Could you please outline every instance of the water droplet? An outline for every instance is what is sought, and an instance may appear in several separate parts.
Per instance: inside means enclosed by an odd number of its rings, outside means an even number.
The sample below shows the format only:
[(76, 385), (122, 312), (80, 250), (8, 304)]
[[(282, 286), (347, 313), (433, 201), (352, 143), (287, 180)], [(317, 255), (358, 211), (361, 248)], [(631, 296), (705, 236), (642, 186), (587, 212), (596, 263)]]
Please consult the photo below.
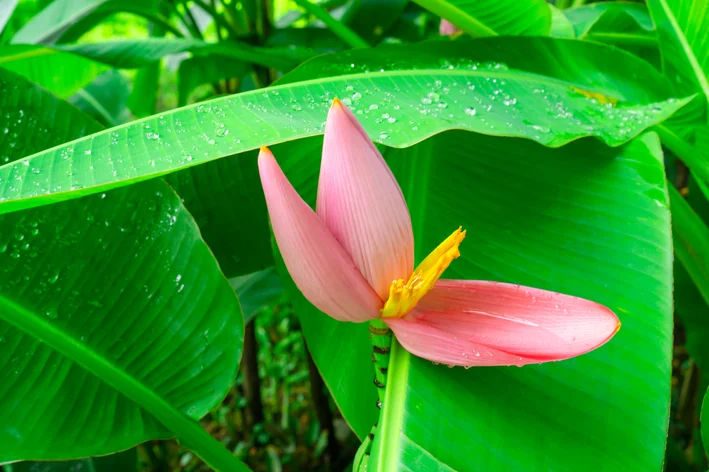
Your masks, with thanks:
[(45, 314), (48, 318), (53, 320), (58, 318), (58, 314), (55, 308), (50, 308), (49, 310), (48, 308)]
[(389, 138), (389, 135), (387, 133), (383, 132), (381, 133), (380, 133), (379, 137), (381, 140), (385, 140)]
[(151, 131), (149, 133), (148, 131), (145, 135), (148, 140), (159, 140), (160, 137), (159, 134)]
[(352, 100), (357, 101), (361, 99), (362, 98), (362, 94), (358, 92), (355, 92), (352, 96)]

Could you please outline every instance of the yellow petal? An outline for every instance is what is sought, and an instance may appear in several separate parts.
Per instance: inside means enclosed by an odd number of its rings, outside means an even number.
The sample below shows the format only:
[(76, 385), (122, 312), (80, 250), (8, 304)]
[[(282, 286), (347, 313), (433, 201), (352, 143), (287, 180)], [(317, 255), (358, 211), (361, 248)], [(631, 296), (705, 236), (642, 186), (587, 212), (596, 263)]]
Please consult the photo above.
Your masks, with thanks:
[(458, 247), (465, 237), (466, 231), (459, 227), (419, 264), (407, 282), (402, 279), (393, 281), (389, 290), (389, 297), (381, 312), (382, 317), (401, 317), (408, 313), (432, 287), (452, 261), (460, 255)]

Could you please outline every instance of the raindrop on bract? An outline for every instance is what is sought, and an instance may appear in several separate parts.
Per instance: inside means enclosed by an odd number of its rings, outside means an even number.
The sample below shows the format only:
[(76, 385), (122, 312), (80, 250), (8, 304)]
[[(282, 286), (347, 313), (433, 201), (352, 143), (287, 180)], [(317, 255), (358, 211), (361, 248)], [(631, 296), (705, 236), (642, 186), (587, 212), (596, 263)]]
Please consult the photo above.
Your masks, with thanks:
[(48, 318), (53, 320), (58, 318), (58, 314), (56, 309), (54, 308), (50, 308), (46, 310), (45, 314)]
[(465, 114), (471, 116), (475, 116), (476, 114), (476, 109), (471, 107), (465, 109)]
[(151, 131), (149, 133), (148, 131), (145, 135), (148, 140), (157, 140), (160, 138), (159, 134)]
[(229, 134), (229, 130), (223, 127), (221, 127), (217, 129), (216, 134), (219, 137), (223, 137)]

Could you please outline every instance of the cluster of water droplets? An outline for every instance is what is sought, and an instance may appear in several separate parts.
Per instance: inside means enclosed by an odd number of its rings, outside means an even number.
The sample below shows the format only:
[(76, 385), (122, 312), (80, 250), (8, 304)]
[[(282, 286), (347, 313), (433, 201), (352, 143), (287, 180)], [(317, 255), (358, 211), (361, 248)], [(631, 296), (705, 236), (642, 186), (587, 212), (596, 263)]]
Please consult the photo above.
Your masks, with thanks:
[(649, 105), (604, 103), (560, 81), (511, 70), (503, 63), (442, 60), (423, 70), (409, 70), (403, 61), (384, 64), (379, 68), (357, 63), (331, 65), (337, 76), (325, 81), (290, 84), (208, 102), (113, 129), (36, 156), (31, 161), (23, 160), (0, 169), (0, 200), (79, 190), (137, 177), (161, 174), (253, 148), (295, 138), (323, 133), (328, 109), (336, 97), (351, 109), (374, 139), (393, 146), (406, 145), (446, 129), (459, 128), (488, 134), (527, 137), (545, 144), (559, 144), (583, 135), (596, 135), (612, 143), (621, 143), (669, 112), (668, 103)]

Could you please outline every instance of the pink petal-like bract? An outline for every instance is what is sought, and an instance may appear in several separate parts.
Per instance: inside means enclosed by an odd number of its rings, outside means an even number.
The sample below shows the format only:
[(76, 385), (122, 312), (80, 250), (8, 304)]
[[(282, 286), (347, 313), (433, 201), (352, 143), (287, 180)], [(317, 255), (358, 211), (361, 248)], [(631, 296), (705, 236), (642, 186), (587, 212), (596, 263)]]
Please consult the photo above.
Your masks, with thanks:
[(259, 171), (275, 238), (288, 270), (298, 288), (308, 300), (320, 310), (338, 320), (361, 322), (378, 317), (382, 301), (361, 274), (350, 257), (310, 207), (300, 197), (285, 176), (270, 151), (262, 147), (258, 161)]
[(336, 99), (327, 117), (317, 202), (317, 214), (348, 253), (362, 274), (382, 299), (387, 300), (391, 283), (397, 279), (408, 279), (413, 270), (414, 257), (413, 234), (409, 212), (399, 185), (379, 152), (351, 112)]
[(460, 30), (447, 20), (443, 19), (440, 21), (439, 32), (442, 35), (451, 35), (456, 33)]
[(496, 282), (467, 280), (440, 280), (413, 310), (402, 319), (383, 319), (393, 330), (400, 343), (413, 354), (432, 361), (454, 365), (520, 365), (565, 359), (581, 355), (602, 345), (614, 335), (620, 325), (617, 316), (604, 306), (588, 300), (538, 289)]

